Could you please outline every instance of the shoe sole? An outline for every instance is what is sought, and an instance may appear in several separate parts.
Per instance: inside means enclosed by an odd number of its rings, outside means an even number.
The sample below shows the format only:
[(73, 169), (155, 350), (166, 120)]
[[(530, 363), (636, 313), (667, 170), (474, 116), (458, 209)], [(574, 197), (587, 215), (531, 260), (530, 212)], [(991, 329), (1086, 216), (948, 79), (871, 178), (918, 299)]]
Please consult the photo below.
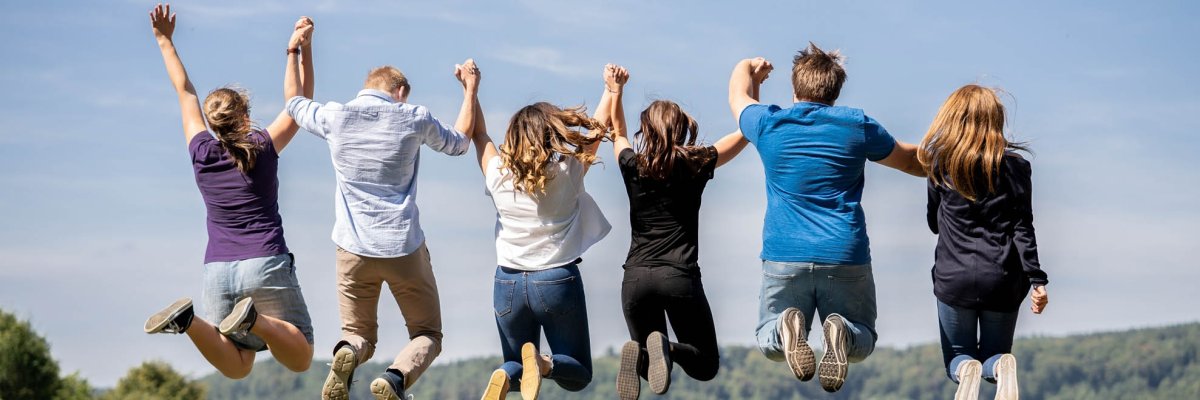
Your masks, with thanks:
[(540, 389), (541, 379), (541, 372), (537, 360), (538, 356), (536, 347), (531, 343), (525, 343), (522, 347), (522, 371), (520, 392), (524, 400), (537, 400)]
[[(848, 363), (845, 351), (846, 335), (846, 327), (840, 317), (826, 318), (824, 325), (824, 338), (825, 352), (820, 361), (819, 370), (819, 378), (822, 388), (826, 391), (832, 393), (838, 391), (844, 383), (847, 373)], [(838, 318), (838, 321), (831, 319)]]
[(659, 332), (652, 332), (647, 339), (647, 349), (649, 362), (647, 375), (651, 390), (655, 393), (661, 395), (668, 391), (671, 381), (671, 361), (669, 353), (669, 343), (667, 337), (663, 334)]
[(816, 368), (816, 361), (814, 352), (807, 342), (805, 331), (805, 320), (803, 314), (798, 310), (789, 308), (779, 317), (784, 319), (780, 335), (784, 350), (787, 363), (796, 378), (802, 381), (809, 381), (814, 377)]
[(353, 350), (345, 349), (345, 351), (340, 350), (335, 354), (330, 367), (330, 371), (324, 384), (322, 390), (322, 400), (349, 400), (349, 389), (353, 374), (357, 364), (356, 355)]
[(971, 360), (962, 363), (956, 372), (959, 382), (955, 394), (954, 400), (978, 400), (981, 382), (981, 378), (982, 366), (980, 362), (975, 360)]
[(489, 378), (488, 384), (482, 397), (481, 400), (505, 400), (508, 390), (508, 377), (504, 370), (496, 369)]
[(627, 341), (623, 346), (621, 352), (620, 365), (616, 379), (617, 391), (620, 400), (635, 400), (639, 398), (640, 394), (640, 379), (637, 366), (640, 355), (640, 348), (637, 342), (633, 341)]
[(149, 317), (144, 326), (144, 332), (149, 334), (161, 332), (164, 328), (182, 312), (193, 305), (191, 298), (181, 298), (167, 307)]
[(376, 400), (401, 400), (398, 394), (395, 393), (392, 388), (390, 383), (386, 380), (381, 378), (378, 378), (371, 382), (370, 389)]
[(236, 329), (247, 316), (253, 305), (253, 299), (250, 297), (246, 297), (236, 303), (231, 312), (227, 317), (223, 319), (219, 325), (219, 331), (224, 335), (230, 335), (236, 332)]
[(1019, 391), (1017, 377), (1017, 364), (1014, 356), (1010, 354), (1005, 354), (1000, 357), (995, 366), (996, 383), (997, 387), (995, 398), (997, 400), (1019, 400)]

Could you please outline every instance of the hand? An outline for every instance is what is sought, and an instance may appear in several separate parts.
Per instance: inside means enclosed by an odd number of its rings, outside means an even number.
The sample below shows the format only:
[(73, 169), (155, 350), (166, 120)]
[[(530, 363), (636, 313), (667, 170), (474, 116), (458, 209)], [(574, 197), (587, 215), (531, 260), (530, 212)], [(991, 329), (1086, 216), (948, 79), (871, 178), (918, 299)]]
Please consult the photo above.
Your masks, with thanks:
[(1048, 303), (1048, 294), (1044, 286), (1035, 286), (1031, 294), (1032, 305), (1031, 308), (1035, 314), (1041, 314)]
[(171, 41), (176, 21), (176, 15), (170, 12), (170, 7), (169, 3), (164, 5), (160, 3), (149, 12), (151, 22), (154, 34), (157, 39)]
[(760, 84), (767, 79), (769, 74), (773, 69), (773, 65), (765, 59), (761, 57), (757, 57), (749, 60), (751, 71), (751, 75), (755, 83)]
[(468, 59), (462, 64), (456, 64), (454, 74), (456, 78), (461, 82), (465, 90), (473, 93), (477, 93), (480, 79), (481, 79), (481, 73), (473, 59)]
[(314, 26), (308, 17), (301, 17), (297, 22), (294, 30), (289, 42), (288, 48), (291, 49), (298, 48), (309, 43)]
[(628, 70), (621, 66), (614, 64), (605, 64), (604, 77), (606, 89), (610, 92), (619, 93), (622, 91), (624, 85), (628, 82), (629, 76)]

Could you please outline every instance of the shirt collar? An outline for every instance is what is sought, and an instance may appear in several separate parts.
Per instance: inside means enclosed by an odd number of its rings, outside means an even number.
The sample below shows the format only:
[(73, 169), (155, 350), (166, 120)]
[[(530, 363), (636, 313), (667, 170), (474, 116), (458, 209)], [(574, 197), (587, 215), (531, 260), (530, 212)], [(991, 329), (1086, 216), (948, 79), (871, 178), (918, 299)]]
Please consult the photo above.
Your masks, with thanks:
[(361, 97), (368, 96), (375, 97), (385, 101), (389, 103), (397, 103), (388, 93), (375, 89), (364, 89), (358, 92), (357, 97)]

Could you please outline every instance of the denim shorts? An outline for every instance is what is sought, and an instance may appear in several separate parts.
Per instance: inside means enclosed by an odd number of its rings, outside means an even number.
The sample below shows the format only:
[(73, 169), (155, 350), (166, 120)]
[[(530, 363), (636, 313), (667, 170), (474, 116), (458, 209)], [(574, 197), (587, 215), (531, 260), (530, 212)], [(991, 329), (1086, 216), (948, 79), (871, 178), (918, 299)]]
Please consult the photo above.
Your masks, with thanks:
[[(254, 306), (259, 314), (273, 317), (292, 324), (304, 334), (309, 343), (313, 344), (313, 332), (310, 317), (295, 272), (295, 258), (291, 253), (229, 262), (214, 262), (205, 264), (203, 280), (203, 318), (215, 326), (230, 313), (237, 301), (248, 296), (254, 298)], [(267, 345), (261, 338), (247, 331), (228, 336), (240, 348), (256, 351), (267, 350)]]

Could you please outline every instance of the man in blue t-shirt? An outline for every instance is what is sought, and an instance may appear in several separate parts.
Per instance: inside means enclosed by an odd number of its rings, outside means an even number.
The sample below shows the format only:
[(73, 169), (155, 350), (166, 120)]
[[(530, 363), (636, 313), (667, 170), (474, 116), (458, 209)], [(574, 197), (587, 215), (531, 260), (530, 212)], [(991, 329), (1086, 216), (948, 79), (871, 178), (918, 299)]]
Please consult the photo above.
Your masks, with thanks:
[[(743, 135), (757, 148), (766, 173), (767, 205), (763, 233), (763, 280), (757, 337), (760, 350), (773, 361), (785, 360), (798, 379), (809, 380), (816, 373), (824, 390), (834, 393), (843, 385), (849, 362), (860, 362), (872, 352), (878, 335), (875, 330), (876, 302), (866, 224), (861, 202), (865, 163), (867, 159), (918, 177), (926, 175), (916, 159), (916, 147), (896, 140), (877, 122), (858, 109), (834, 105), (846, 76), (839, 52), (825, 52), (812, 44), (795, 56), (792, 77), (795, 104), (788, 109), (756, 102), (759, 87), (773, 67), (763, 58), (742, 60), (733, 70), (729, 88), (729, 103)], [(815, 355), (806, 340), (815, 310), (820, 312), (823, 321), (825, 352), (818, 371)]]

